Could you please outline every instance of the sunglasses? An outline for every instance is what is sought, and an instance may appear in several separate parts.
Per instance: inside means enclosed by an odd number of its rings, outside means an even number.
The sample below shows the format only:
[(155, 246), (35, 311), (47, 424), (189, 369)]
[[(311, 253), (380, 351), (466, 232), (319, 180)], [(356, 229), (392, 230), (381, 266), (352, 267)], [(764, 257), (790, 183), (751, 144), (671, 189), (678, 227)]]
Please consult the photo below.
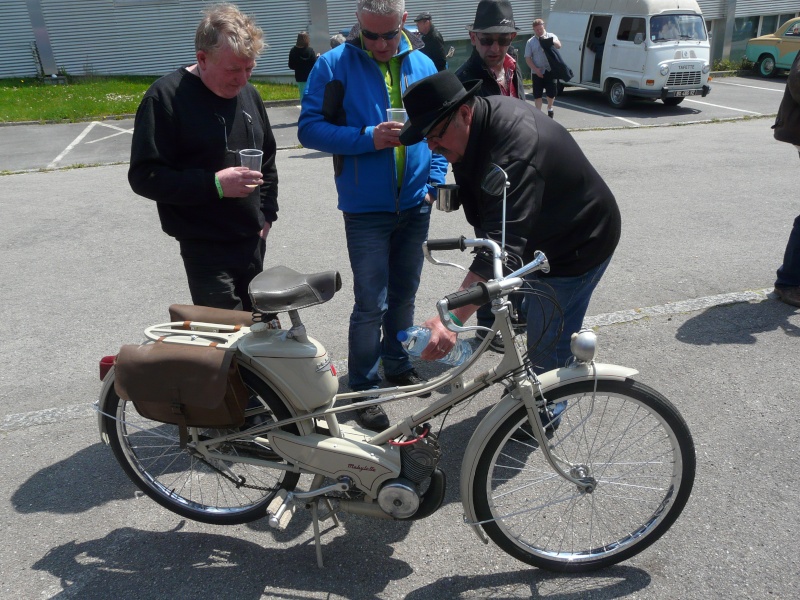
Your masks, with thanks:
[(510, 45), (513, 38), (511, 35), (504, 35), (506, 36), (490, 37), (482, 37), (478, 36), (478, 40), (482, 46), (492, 46), (496, 42), (499, 46), (504, 47)]
[(400, 27), (392, 31), (385, 33), (375, 33), (362, 28), (360, 33), (367, 39), (373, 41), (380, 39), (387, 41), (392, 40), (400, 33), (401, 29)]

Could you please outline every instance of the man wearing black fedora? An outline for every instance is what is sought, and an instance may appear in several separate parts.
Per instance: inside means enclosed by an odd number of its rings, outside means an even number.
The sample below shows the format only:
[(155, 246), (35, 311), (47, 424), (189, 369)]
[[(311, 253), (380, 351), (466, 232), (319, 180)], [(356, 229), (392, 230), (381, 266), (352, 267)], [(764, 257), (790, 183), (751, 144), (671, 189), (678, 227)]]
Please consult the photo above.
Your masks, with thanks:
[(472, 44), (474, 48), (470, 57), (456, 72), (456, 76), (463, 82), (473, 80), (482, 80), (482, 86), (477, 93), (482, 96), (501, 95), (524, 99), (523, 77), (515, 59), (509, 54), (510, 47), (519, 30), (515, 25), (511, 3), (507, 0), (480, 0), (473, 24), (467, 26)]
[[(508, 174), (505, 227), (507, 251), (520, 265), (531, 261), (536, 250), (544, 251), (552, 267), (548, 274), (537, 273), (527, 279), (529, 287), (555, 298), (550, 303), (534, 295), (527, 308), (528, 343), (541, 349), (540, 355), (530, 348), (534, 369), (540, 373), (565, 364), (570, 356), (570, 334), (580, 330), (592, 293), (609, 263), (620, 237), (621, 219), (614, 196), (567, 130), (530, 104), (502, 96), (479, 97), (481, 81), (468, 82), (466, 88), (451, 72), (440, 72), (410, 85), (403, 98), (409, 118), (400, 133), (400, 142), (411, 145), (425, 139), (432, 152), (444, 155), (451, 164), (467, 220), (475, 229), (477, 235), (501, 242), (503, 222), (503, 197), (491, 195), (481, 189), (482, 178), (496, 164)], [(433, 361), (449, 353), (457, 338), (435, 317), (423, 323), (433, 331), (422, 358)], [(481, 253), (475, 255), (461, 289), (492, 277), (492, 261)], [(464, 323), (479, 307), (466, 306), (453, 310), (457, 318)]]

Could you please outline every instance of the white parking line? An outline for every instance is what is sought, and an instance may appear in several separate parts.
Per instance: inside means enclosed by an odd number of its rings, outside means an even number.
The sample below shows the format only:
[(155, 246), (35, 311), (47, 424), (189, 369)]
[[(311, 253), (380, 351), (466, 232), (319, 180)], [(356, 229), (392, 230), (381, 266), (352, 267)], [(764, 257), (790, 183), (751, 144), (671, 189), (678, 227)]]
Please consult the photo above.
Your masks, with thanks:
[(728, 82), (723, 82), (718, 80), (714, 80), (714, 85), (727, 85), (739, 87), (746, 87), (744, 88), (763, 90), (776, 92), (783, 93), (785, 89), (781, 88), (772, 88), (750, 85)]
[(99, 123), (99, 125), (112, 129), (117, 130), (117, 133), (111, 134), (107, 136), (90, 141), (85, 143), (90, 144), (106, 140), (126, 133), (131, 135), (133, 132), (133, 128), (127, 129), (116, 126), (111, 124), (103, 123)]
[(97, 125), (101, 123), (97, 122), (91, 122), (83, 131), (83, 132), (72, 141), (46, 168), (51, 169), (55, 168), (62, 159), (76, 146), (83, 140), (83, 138)]
[(748, 113), (754, 115), (760, 116), (763, 114), (758, 112), (726, 106), (714, 104), (709, 103), (691, 99), (686, 97), (686, 101), (707, 106), (715, 107), (739, 112)]
[(577, 110), (590, 112), (602, 116), (615, 118), (630, 124), (636, 127), (640, 127), (640, 124), (629, 119), (611, 114), (595, 110), (578, 105), (571, 104), (567, 102), (559, 101), (558, 105), (572, 108)]

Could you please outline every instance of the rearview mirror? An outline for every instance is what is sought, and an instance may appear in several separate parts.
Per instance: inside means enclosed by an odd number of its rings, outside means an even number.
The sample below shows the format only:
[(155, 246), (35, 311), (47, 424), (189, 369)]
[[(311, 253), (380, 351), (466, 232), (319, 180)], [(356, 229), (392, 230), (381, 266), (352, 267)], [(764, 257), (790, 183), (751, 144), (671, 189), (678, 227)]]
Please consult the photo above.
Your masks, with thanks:
[(503, 194), (508, 184), (508, 177), (506, 173), (502, 168), (495, 164), (491, 164), (489, 169), (484, 178), (481, 184), (481, 190), (492, 196), (499, 196)]

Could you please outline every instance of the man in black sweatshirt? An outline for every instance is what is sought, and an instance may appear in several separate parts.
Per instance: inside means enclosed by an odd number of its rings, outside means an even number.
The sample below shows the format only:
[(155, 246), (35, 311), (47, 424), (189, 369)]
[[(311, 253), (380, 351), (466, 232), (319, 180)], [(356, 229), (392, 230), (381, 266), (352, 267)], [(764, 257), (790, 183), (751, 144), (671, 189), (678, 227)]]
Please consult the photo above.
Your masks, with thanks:
[[(530, 104), (504, 96), (479, 97), (480, 81), (469, 82), (466, 87), (450, 72), (441, 72), (410, 85), (403, 97), (409, 119), (400, 134), (400, 142), (411, 145), (425, 138), (431, 151), (442, 155), (452, 164), (466, 218), (480, 236), (501, 242), (504, 225), (506, 246), (514, 270), (532, 260), (537, 249), (543, 251), (549, 260), (551, 271), (527, 276), (527, 285), (538, 293), (527, 304), (527, 333), (533, 368), (539, 373), (563, 366), (570, 359), (570, 335), (580, 329), (593, 291), (608, 265), (619, 240), (621, 229), (620, 213), (613, 194), (567, 130)], [(422, 359), (435, 360), (449, 353), (457, 337), (437, 317), (423, 324), (433, 330)], [(491, 258), (479, 252), (475, 257), (461, 288), (494, 277)], [(508, 184), (505, 211), (502, 193), (492, 194), (482, 189), (482, 179), (496, 164), (508, 174)], [(464, 323), (479, 307), (469, 305), (453, 310), (457, 319)]]
[[(253, 21), (231, 5), (215, 5), (208, 8), (197, 30), (195, 40), (197, 63), (177, 70), (155, 82), (146, 93), (138, 109), (135, 121), (128, 178), (134, 193), (156, 201), (163, 231), (178, 240), (194, 304), (229, 309), (252, 309), (247, 291), (250, 280), (263, 269), (266, 236), (277, 217), (278, 176), (275, 163), (276, 144), (262, 100), (257, 91), (248, 81), (263, 44), (263, 34)], [(239, 150), (255, 149), (264, 151), (260, 170), (251, 170), (241, 166)]]

